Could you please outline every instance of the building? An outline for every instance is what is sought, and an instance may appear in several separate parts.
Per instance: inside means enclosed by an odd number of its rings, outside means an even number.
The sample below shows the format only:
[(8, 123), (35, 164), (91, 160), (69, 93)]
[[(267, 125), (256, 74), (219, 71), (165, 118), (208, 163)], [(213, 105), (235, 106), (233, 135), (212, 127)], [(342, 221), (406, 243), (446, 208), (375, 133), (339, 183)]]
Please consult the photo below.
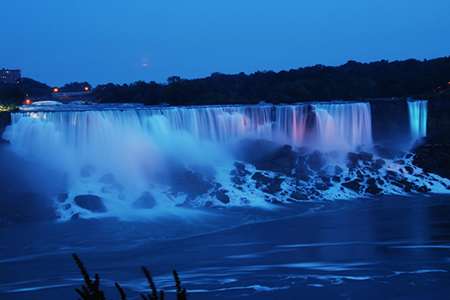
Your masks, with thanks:
[(7, 70), (3, 68), (3, 69), (0, 70), (0, 83), (18, 84), (21, 80), (21, 70)]

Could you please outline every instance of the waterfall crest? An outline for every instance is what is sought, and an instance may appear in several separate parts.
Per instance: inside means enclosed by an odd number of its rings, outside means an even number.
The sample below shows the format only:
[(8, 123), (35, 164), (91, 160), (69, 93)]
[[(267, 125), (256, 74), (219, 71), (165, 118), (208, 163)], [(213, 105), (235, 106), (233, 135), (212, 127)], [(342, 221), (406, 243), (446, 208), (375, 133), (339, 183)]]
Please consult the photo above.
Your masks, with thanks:
[[(215, 190), (217, 198), (237, 204), (243, 199), (242, 190), (236, 190), (230, 180), (230, 170), (234, 168), (232, 153), (238, 142), (244, 139), (264, 139), (280, 145), (289, 144), (295, 147), (307, 147), (312, 150), (328, 151), (339, 150), (345, 153), (361, 147), (370, 147), (372, 143), (370, 105), (366, 103), (312, 103), (293, 105), (214, 106), (202, 107), (154, 107), (102, 106), (80, 107), (58, 106), (49, 111), (42, 107), (12, 114), (12, 125), (5, 130), (4, 138), (10, 141), (12, 150), (21, 156), (58, 170), (67, 177), (65, 190), (54, 198), (60, 218), (69, 218), (75, 215), (86, 216), (91, 214), (96, 197), (101, 198), (107, 212), (123, 212), (138, 207), (150, 208), (154, 206), (169, 207), (185, 202), (186, 196), (191, 200), (208, 202), (208, 191)], [(264, 197), (255, 197), (253, 201), (264, 203)], [(215, 177), (214, 183), (205, 179)], [(201, 200), (200, 194), (207, 198)]]

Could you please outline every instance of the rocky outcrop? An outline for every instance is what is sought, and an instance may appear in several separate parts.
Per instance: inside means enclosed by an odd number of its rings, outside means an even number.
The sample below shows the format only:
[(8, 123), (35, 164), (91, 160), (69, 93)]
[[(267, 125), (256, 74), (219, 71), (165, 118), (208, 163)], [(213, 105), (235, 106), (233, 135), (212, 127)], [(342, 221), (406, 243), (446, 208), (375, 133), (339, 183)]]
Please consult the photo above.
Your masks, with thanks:
[(424, 145), (413, 149), (414, 154), (413, 164), (423, 169), (424, 172), (437, 174), (443, 177), (450, 179), (450, 145)]
[(156, 204), (157, 204), (155, 199), (150, 192), (146, 191), (142, 193), (142, 194), (136, 201), (132, 203), (132, 208), (137, 209), (150, 209), (156, 206)]
[(102, 200), (99, 196), (87, 194), (88, 195), (79, 195), (74, 198), (74, 202), (80, 207), (88, 210), (92, 212), (96, 212), (100, 213), (108, 211)]

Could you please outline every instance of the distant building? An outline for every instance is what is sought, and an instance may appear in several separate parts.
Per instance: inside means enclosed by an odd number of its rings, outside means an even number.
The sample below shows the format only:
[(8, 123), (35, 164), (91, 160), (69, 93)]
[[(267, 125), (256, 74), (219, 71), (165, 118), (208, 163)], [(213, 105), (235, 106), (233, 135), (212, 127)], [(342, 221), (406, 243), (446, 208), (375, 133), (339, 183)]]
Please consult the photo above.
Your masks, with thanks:
[(4, 69), (0, 70), (0, 82), (3, 83), (16, 84), (20, 83), (21, 79), (21, 70), (7, 70), (3, 68)]

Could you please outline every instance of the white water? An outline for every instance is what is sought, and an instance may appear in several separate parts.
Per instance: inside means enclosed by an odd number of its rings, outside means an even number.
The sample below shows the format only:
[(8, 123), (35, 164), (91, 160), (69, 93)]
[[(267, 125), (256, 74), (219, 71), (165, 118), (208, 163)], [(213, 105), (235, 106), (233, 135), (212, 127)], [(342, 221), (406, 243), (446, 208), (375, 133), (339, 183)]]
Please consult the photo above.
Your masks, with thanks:
[[(12, 125), (7, 127), (3, 137), (11, 142), (12, 151), (30, 161), (38, 162), (49, 169), (54, 169), (65, 177), (65, 186), (59, 189), (59, 196), (66, 195), (61, 200), (56, 193), (53, 198), (58, 213), (63, 220), (77, 214), (83, 217), (96, 216), (92, 212), (79, 207), (74, 200), (78, 195), (95, 195), (101, 198), (108, 212), (102, 214), (122, 217), (153, 214), (147, 209), (132, 209), (136, 199), (154, 197), (157, 210), (173, 211), (174, 206), (183, 204), (189, 198), (189, 204), (202, 206), (211, 201), (215, 205), (223, 205), (212, 193), (225, 192), (231, 205), (268, 206), (267, 202), (276, 199), (263, 192), (251, 177), (257, 171), (253, 165), (245, 164), (249, 175), (240, 178), (246, 182), (237, 188), (230, 175), (235, 159), (232, 154), (238, 142), (244, 139), (262, 139), (272, 141), (280, 145), (289, 144), (295, 147), (309, 147), (310, 151), (317, 149), (325, 153), (371, 150), (372, 142), (370, 103), (316, 103), (318, 104), (190, 107), (147, 107), (126, 105), (44, 105), (22, 107), (23, 111), (12, 115)], [(283, 182), (281, 187), (285, 192), (277, 194), (277, 201), (288, 201), (290, 193), (301, 189), (312, 190), (320, 177), (316, 174), (317, 178), (301, 184), (294, 178), (281, 176)], [(186, 182), (174, 180), (178, 176), (195, 176), (199, 172), (205, 178), (212, 174), (214, 178), (206, 188), (204, 181), (189, 181), (188, 184), (200, 189), (201, 193), (192, 195), (177, 186)], [(326, 199), (341, 199), (358, 196), (355, 192), (344, 188), (338, 183), (319, 194)], [(324, 167), (333, 171), (328, 175), (333, 176), (335, 166), (340, 163), (345, 170), (345, 161), (336, 162), (334, 155), (327, 155), (330, 164)], [(396, 192), (395, 187), (386, 182), (379, 186), (387, 193)], [(346, 169), (342, 176), (354, 180), (356, 175)], [(446, 182), (435, 185), (432, 189), (446, 190)], [(412, 178), (419, 186), (432, 185)], [(267, 173), (263, 173), (269, 177), (280, 176)], [(386, 172), (380, 169), (380, 176)], [(372, 176), (369, 169), (367, 175)]]
[(419, 100), (417, 101), (408, 101), (408, 108), (410, 124), (411, 139), (414, 143), (421, 139), (421, 138), (426, 137), (427, 131), (426, 133), (427, 127), (427, 111), (428, 101), (424, 100)]

